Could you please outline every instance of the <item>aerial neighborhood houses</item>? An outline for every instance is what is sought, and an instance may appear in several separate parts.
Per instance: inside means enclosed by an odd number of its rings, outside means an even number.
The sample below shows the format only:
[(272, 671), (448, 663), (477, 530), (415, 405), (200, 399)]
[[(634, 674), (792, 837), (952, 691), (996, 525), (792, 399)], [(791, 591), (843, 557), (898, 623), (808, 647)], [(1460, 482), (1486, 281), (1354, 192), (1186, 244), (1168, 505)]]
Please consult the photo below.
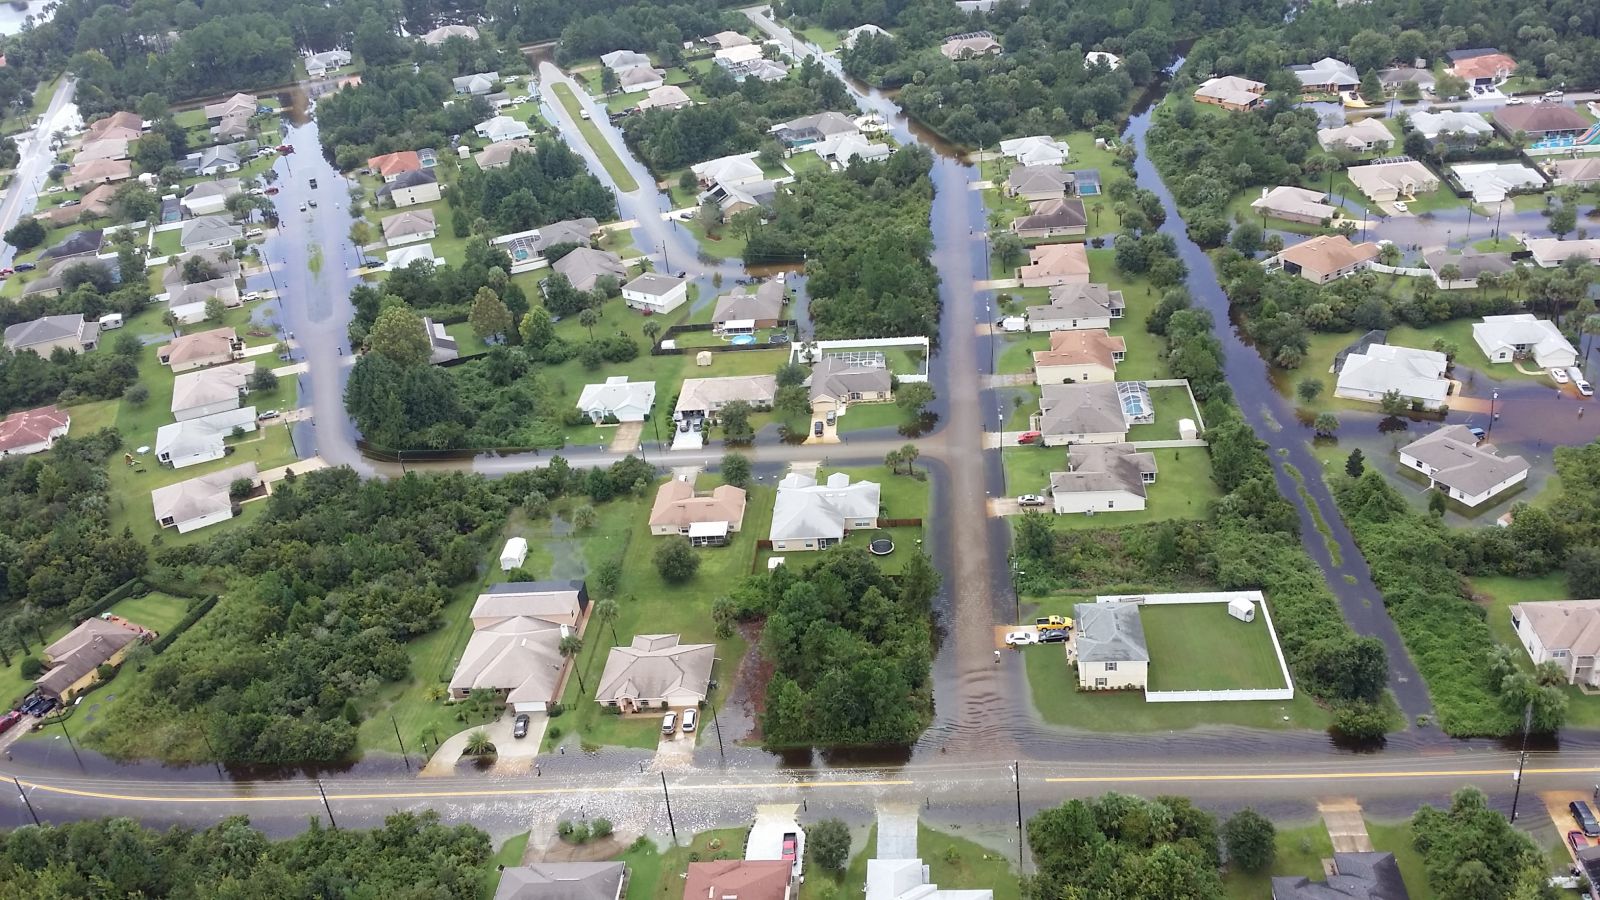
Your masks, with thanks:
[(714, 333), (729, 335), (753, 333), (758, 330), (776, 327), (783, 316), (783, 309), (788, 297), (782, 280), (772, 279), (760, 283), (753, 292), (741, 285), (718, 297), (713, 310), (712, 323)]
[(1508, 612), (1513, 629), (1535, 665), (1553, 663), (1558, 667), (1569, 684), (1581, 684), (1587, 687), (1600, 687), (1600, 666), (1595, 665), (1600, 653), (1600, 600), (1587, 599), (1570, 601), (1525, 602), (1511, 605)]
[(448, 24), (433, 29), (422, 35), (421, 40), (425, 43), (432, 46), (438, 46), (453, 38), (470, 41), (476, 41), (480, 38), (478, 30), (473, 26), (461, 24)]
[(1506, 54), (1492, 48), (1472, 48), (1449, 51), (1446, 55), (1448, 62), (1446, 72), (1465, 81), (1469, 87), (1500, 85), (1510, 79), (1516, 68), (1516, 61)]
[(1054, 513), (1061, 514), (1143, 510), (1146, 506), (1147, 496), (1146, 486), (1156, 481), (1157, 465), (1153, 453), (1138, 451), (1129, 443), (1084, 443), (1068, 446), (1066, 471), (1052, 471), (1048, 480)]
[(1029, 263), (1018, 268), (1018, 277), (1023, 287), (1044, 287), (1077, 283), (1089, 283), (1090, 269), (1086, 251), (1082, 243), (1062, 243), (1036, 246), (1029, 250)]
[(587, 590), (582, 582), (511, 582), (492, 585), (478, 596), (470, 615), (473, 631), (448, 686), (452, 697), (463, 700), (476, 690), (493, 691), (515, 713), (545, 712), (549, 704), (558, 701), (571, 661), (560, 650), (561, 639), (579, 632), (589, 606)]
[(46, 671), (33, 682), (40, 693), (63, 704), (70, 702), (96, 683), (101, 665), (119, 665), (134, 644), (151, 640), (155, 634), (120, 617), (88, 617), (61, 638), (42, 649), (41, 656)]
[(1319, 129), (1317, 135), (1319, 146), (1330, 152), (1341, 150), (1362, 153), (1386, 150), (1396, 142), (1395, 136), (1381, 120), (1374, 118), (1363, 118), (1336, 127)]
[(1414, 160), (1402, 160), (1349, 167), (1344, 173), (1362, 193), (1374, 201), (1380, 203), (1414, 199), (1418, 194), (1435, 192), (1440, 186), (1438, 177), (1425, 165)]
[(627, 375), (609, 376), (604, 383), (585, 385), (577, 401), (577, 408), (588, 416), (595, 425), (611, 422), (643, 422), (654, 405), (656, 390), (655, 382), (630, 382)]
[(304, 63), (308, 76), (313, 79), (323, 78), (337, 71), (352, 64), (352, 55), (349, 50), (336, 49), (322, 52), (308, 54), (305, 58)]
[(844, 412), (849, 405), (860, 402), (879, 402), (892, 400), (893, 376), (882, 360), (860, 360), (844, 356), (830, 354), (824, 357), (813, 366), (809, 384), (809, 393), (814, 415)]
[(1141, 689), (1147, 686), (1150, 658), (1138, 604), (1131, 602), (1079, 603), (1074, 606), (1071, 651), (1077, 661), (1079, 690), (1095, 690)]
[(383, 218), (380, 225), (387, 246), (395, 246), (414, 242), (431, 240), (438, 234), (435, 216), (432, 210), (402, 211)]
[(1119, 391), (1119, 385), (1111, 380), (1092, 383), (1052, 383), (1041, 385), (1040, 413), (1035, 425), (1042, 435), (1042, 443), (1047, 447), (1092, 443), (1096, 444), (1121, 442), (1126, 439), (1130, 425)]
[(1337, 93), (1354, 90), (1359, 86), (1360, 77), (1354, 66), (1330, 57), (1325, 57), (1313, 63), (1289, 66), (1289, 72), (1299, 80), (1302, 93)]
[(681, 386), (674, 412), (674, 421), (702, 420), (714, 417), (729, 403), (742, 400), (756, 410), (769, 409), (773, 406), (777, 390), (776, 376), (771, 375), (752, 375), (686, 379)]
[(636, 634), (628, 646), (610, 648), (594, 699), (602, 706), (615, 708), (625, 713), (674, 708), (698, 708), (707, 699), (717, 646), (709, 643), (684, 644), (678, 634)]
[(1537, 140), (1543, 138), (1576, 136), (1588, 131), (1594, 126), (1594, 122), (1571, 107), (1562, 105), (1542, 103), (1499, 107), (1494, 114), (1495, 126), (1510, 139), (1523, 136)]
[(153, 490), (151, 495), (154, 514), (158, 524), (164, 528), (170, 527), (182, 534), (225, 521), (239, 514), (240, 503), (233, 495), (234, 486), (242, 481), (249, 483), (252, 491), (262, 486), (255, 462), (249, 462), (219, 470)]
[(1380, 403), (1386, 394), (1396, 393), (1409, 404), (1432, 410), (1444, 405), (1454, 386), (1446, 376), (1449, 362), (1443, 353), (1381, 343), (1371, 343), (1335, 362), (1337, 377), (1335, 397), (1374, 403)]
[(1050, 287), (1048, 292), (1049, 304), (1027, 307), (1024, 311), (1029, 332), (1093, 329), (1108, 330), (1113, 321), (1124, 317), (1126, 306), (1122, 291), (1110, 289), (1107, 285), (1092, 283), (1072, 283)]
[(448, 332), (444, 325), (424, 315), (422, 319), (422, 326), (430, 346), (430, 364), (437, 365), (459, 358), (459, 347), (457, 341)]
[(1431, 487), (1469, 508), (1477, 507), (1525, 480), (1530, 466), (1521, 456), (1500, 456), (1492, 445), (1482, 443), (1469, 426), (1457, 424), (1444, 426), (1402, 447), (1399, 452), (1401, 465), (1426, 477)]
[(1262, 188), (1262, 196), (1251, 202), (1250, 206), (1263, 216), (1281, 219), (1286, 221), (1317, 225), (1332, 221), (1340, 215), (1340, 209), (1326, 202), (1328, 197), (1320, 192), (1293, 186), (1278, 186), (1270, 189)]
[(1472, 326), (1473, 339), (1491, 363), (1507, 363), (1519, 360), (1532, 360), (1538, 367), (1546, 369), (1575, 366), (1577, 355), (1576, 350), (1552, 321), (1537, 318), (1529, 313), (1485, 316), (1482, 321)]
[(616, 254), (586, 246), (580, 246), (569, 251), (552, 265), (555, 272), (566, 277), (573, 287), (582, 292), (595, 291), (600, 279), (609, 277), (621, 282), (628, 274), (627, 266)]
[(1493, 135), (1493, 127), (1481, 114), (1456, 110), (1429, 111), (1419, 110), (1408, 114), (1409, 126), (1430, 142), (1442, 142), (1452, 146), (1470, 146)]
[(68, 412), (52, 405), (34, 409), (16, 411), (7, 415), (0, 422), (0, 458), (18, 455), (29, 455), (49, 450), (54, 444), (56, 439), (68, 435), (72, 419)]
[(621, 90), (625, 93), (636, 93), (649, 91), (664, 86), (664, 71), (655, 69), (647, 55), (631, 50), (617, 50), (601, 55), (601, 63), (613, 73)]
[(1020, 166), (1059, 167), (1065, 165), (1069, 157), (1069, 149), (1067, 144), (1048, 135), (1038, 135), (1013, 139), (1003, 140), (998, 144), (1002, 156), (1013, 160)]
[(1554, 238), (1531, 238), (1524, 241), (1524, 246), (1532, 255), (1531, 260), (1542, 269), (1558, 266), (1570, 259), (1578, 258), (1592, 263), (1600, 263), (1600, 239), (1595, 238), (1566, 240)]
[(673, 535), (687, 537), (692, 546), (721, 546), (727, 543), (731, 535), (741, 530), (746, 506), (746, 490), (729, 485), (720, 485), (707, 494), (697, 494), (692, 481), (674, 478), (662, 484), (657, 493), (649, 520), (651, 533), (658, 536)]
[(649, 314), (664, 314), (676, 309), (686, 301), (689, 282), (685, 279), (653, 271), (644, 272), (622, 285), (622, 296), (626, 306)]
[(1236, 76), (1220, 76), (1207, 79), (1197, 88), (1193, 95), (1196, 102), (1219, 106), (1230, 111), (1243, 111), (1256, 108), (1264, 102), (1264, 95), (1266, 84)]
[(1317, 284), (1325, 284), (1360, 271), (1369, 266), (1379, 256), (1379, 246), (1373, 242), (1354, 244), (1344, 235), (1321, 235), (1288, 247), (1267, 261), (1266, 265), (1280, 267), (1286, 274), (1295, 275)]
[(437, 176), (432, 170), (423, 169), (401, 173), (377, 189), (376, 196), (380, 201), (388, 200), (396, 209), (440, 200), (442, 195)]
[(497, 71), (477, 73), (454, 77), (452, 81), (453, 90), (458, 95), (480, 96), (490, 94), (501, 81), (501, 77)]
[(1048, 350), (1033, 352), (1033, 360), (1037, 383), (1041, 385), (1076, 383), (1114, 382), (1117, 364), (1123, 360), (1126, 352), (1125, 338), (1113, 336), (1100, 329), (1080, 330), (1057, 330), (1050, 332), (1050, 346)]
[(49, 357), (52, 351), (58, 347), (80, 353), (93, 349), (97, 346), (100, 327), (99, 322), (89, 320), (81, 314), (48, 316), (8, 326), (4, 333), (4, 346), (13, 353), (30, 349), (42, 357)]
[(676, 85), (664, 85), (648, 89), (645, 97), (637, 103), (636, 109), (640, 111), (655, 109), (674, 110), (693, 105), (694, 101), (682, 88)]
[(868, 481), (851, 482), (847, 473), (833, 473), (821, 484), (812, 476), (790, 472), (779, 483), (769, 536), (774, 552), (822, 550), (842, 542), (848, 532), (877, 527), (880, 510), (880, 484)]

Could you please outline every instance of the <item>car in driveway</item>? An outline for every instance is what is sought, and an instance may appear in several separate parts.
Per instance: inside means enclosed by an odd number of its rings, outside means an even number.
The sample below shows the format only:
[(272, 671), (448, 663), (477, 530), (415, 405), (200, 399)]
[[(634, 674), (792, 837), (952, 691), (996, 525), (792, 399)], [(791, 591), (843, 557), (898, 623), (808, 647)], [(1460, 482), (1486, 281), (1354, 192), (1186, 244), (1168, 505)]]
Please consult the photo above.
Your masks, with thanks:
[(12, 710), (0, 717), (0, 734), (2, 734), (16, 725), (23, 717), (23, 713), (19, 710)]
[(1551, 378), (1558, 384), (1567, 384), (1570, 380), (1568, 375), (1564, 368), (1560, 367), (1552, 367), (1547, 371)]
[(19, 263), (15, 265), (15, 272), (21, 272), (33, 271), (37, 268), (36, 264), (27, 262), (23, 263)]
[(821, 420), (815, 420), (813, 427), (813, 435), (816, 437), (822, 437), (824, 433), (824, 422)]
[(1566, 833), (1567, 841), (1574, 853), (1580, 852), (1586, 849), (1590, 846), (1587, 838), (1581, 831), (1573, 830)]
[(1600, 837), (1600, 824), (1587, 802), (1580, 800), (1569, 802), (1569, 810), (1575, 823), (1579, 826), (1584, 835), (1591, 837)]
[(1593, 395), (1593, 390), (1589, 383), (1587, 382), (1581, 369), (1575, 366), (1567, 368), (1567, 373), (1577, 391), (1584, 397), (1588, 397)]
[(1039, 643), (1046, 643), (1067, 642), (1070, 636), (1070, 632), (1065, 630), (1055, 630), (1053, 631), (1040, 631), (1038, 639)]
[(798, 843), (797, 834), (792, 833), (785, 833), (782, 840), (782, 860), (788, 862), (793, 862), (797, 859), (798, 847)]
[(1038, 431), (1025, 431), (1018, 435), (1016, 442), (1020, 445), (1034, 444), (1040, 440), (1042, 433)]
[(698, 713), (696, 709), (690, 708), (684, 710), (682, 717), (681, 726), (683, 732), (687, 734), (695, 731), (698, 719)]
[(1525, 101), (1518, 97), (1510, 97), (1505, 101), (1506, 105), (1522, 105)]
[(1004, 643), (1009, 647), (1016, 648), (1027, 645), (1039, 643), (1039, 636), (1037, 632), (1029, 630), (1017, 630), (1008, 632), (1004, 635)]
[(1409, 211), (1409, 207), (1407, 203), (1408, 202), (1396, 200), (1392, 204), (1396, 211), (1404, 213)]
[(256, 420), (263, 422), (271, 421), (280, 418), (281, 412), (276, 409), (270, 409), (259, 413)]
[(1046, 505), (1046, 501), (1038, 495), (1032, 494), (1024, 494), (1017, 498), (1018, 505), (1022, 507), (1042, 507)]
[(677, 713), (669, 711), (664, 715), (661, 727), (661, 732), (663, 735), (670, 736), (676, 733), (677, 727)]
[(525, 714), (518, 714), (514, 720), (512, 735), (514, 739), (522, 739), (526, 737), (529, 731), (530, 721), (529, 715)]

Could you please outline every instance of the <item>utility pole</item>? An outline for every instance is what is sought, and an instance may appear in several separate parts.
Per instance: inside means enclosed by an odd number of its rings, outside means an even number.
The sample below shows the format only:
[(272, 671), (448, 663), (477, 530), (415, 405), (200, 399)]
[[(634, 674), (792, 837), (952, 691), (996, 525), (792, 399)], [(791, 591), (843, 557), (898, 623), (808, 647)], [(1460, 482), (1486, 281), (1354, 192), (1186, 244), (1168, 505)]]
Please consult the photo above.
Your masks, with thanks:
[(1514, 777), (1514, 792), (1513, 803), (1510, 816), (1510, 823), (1514, 824), (1516, 822), (1524, 769), (1526, 759), (1528, 735), (1531, 729), (1532, 701), (1530, 700), (1526, 706), (1523, 720), (1522, 741), (1519, 754), (1517, 771)]
[(666, 243), (662, 241), (659, 245), (663, 256), (663, 267), (666, 273), (670, 275), (671, 271), (670, 263)]
[[(719, 710), (713, 705), (713, 717), (714, 727), (717, 735), (719, 750), (719, 758), (725, 765), (725, 754), (723, 740), (720, 729)], [(714, 666), (723, 660), (714, 656), (713, 661)]]
[(36, 826), (43, 826), (35, 810), (31, 805), (31, 801), (27, 796), (16, 777), (13, 775), (13, 781), (17, 788)]
[(669, 828), (671, 832), (674, 845), (676, 845), (676, 837), (675, 824), (670, 803), (670, 795), (668, 791), (667, 784), (664, 771), (660, 773), (663, 792), (666, 804), (666, 809), (669, 820)]
[(1012, 774), (1015, 789), (1017, 822), (1018, 833), (1019, 873), (1024, 871), (1024, 847), (1025, 843), (1020, 790), (1020, 762), (1013, 761)]
[(70, 747), (81, 768), (82, 762), (81, 757), (76, 749), (75, 744), (72, 740), (69, 732), (65, 724), (65, 715), (62, 715), (58, 720), (62, 730), (68, 741)]
[(409, 762), (409, 758), (399, 730), (396, 718), (391, 711), (390, 715), (391, 721), (402, 753), (402, 757), (408, 772), (410, 771)]
[(316, 784), (327, 814), (329, 819), (330, 825), (334, 830), (339, 829), (333, 815), (329, 802), (319, 777)]

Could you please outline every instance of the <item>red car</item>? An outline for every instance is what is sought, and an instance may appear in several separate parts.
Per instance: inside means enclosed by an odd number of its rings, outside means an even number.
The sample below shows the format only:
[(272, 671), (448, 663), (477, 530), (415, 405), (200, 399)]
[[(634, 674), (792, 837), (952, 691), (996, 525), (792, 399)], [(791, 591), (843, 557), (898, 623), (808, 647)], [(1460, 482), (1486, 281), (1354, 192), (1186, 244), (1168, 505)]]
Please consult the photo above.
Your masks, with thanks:
[(22, 712), (18, 710), (11, 710), (2, 717), (0, 717), (0, 735), (7, 731), (17, 723), (23, 716)]
[(275, 187), (269, 187), (265, 189), (265, 194), (270, 195), (275, 195), (279, 193), (280, 189), (274, 186)]
[(1042, 433), (1038, 431), (1026, 431), (1017, 436), (1017, 444), (1022, 445), (1033, 444), (1042, 437)]
[(278, 153), (287, 155), (295, 152), (293, 145), (283, 144), (275, 148)]
[(793, 833), (788, 833), (784, 835), (782, 846), (782, 860), (792, 862), (796, 859), (797, 853), (797, 836)]
[(1581, 831), (1575, 830), (1567, 832), (1567, 840), (1575, 854), (1589, 847), (1588, 839)]

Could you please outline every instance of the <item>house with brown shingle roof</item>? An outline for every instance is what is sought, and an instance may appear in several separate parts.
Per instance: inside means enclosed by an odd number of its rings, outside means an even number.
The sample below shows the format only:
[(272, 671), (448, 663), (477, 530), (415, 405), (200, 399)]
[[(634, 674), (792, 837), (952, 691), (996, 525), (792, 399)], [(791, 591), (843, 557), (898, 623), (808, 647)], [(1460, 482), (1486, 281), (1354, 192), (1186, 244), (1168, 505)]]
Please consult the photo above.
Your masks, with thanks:
[(1278, 265), (1286, 273), (1300, 277), (1317, 284), (1323, 284), (1359, 272), (1373, 262), (1379, 256), (1379, 246), (1372, 241), (1354, 245), (1344, 235), (1322, 235), (1286, 248), (1268, 263)]
[(972, 59), (976, 57), (1001, 54), (1003, 47), (987, 30), (971, 33), (956, 35), (946, 40), (940, 47), (940, 53), (950, 60)]
[(1197, 88), (1193, 95), (1196, 102), (1218, 106), (1231, 111), (1242, 111), (1254, 108), (1262, 103), (1266, 84), (1236, 76), (1222, 76), (1208, 79)]
[(162, 365), (167, 365), (176, 373), (209, 365), (228, 362), (243, 358), (244, 345), (232, 327), (223, 327), (178, 337), (158, 349), (158, 358)]
[(98, 668), (103, 665), (119, 665), (131, 645), (152, 636), (151, 632), (120, 619), (89, 618), (41, 652), (48, 669), (34, 682), (40, 692), (65, 704), (95, 683)]
[(1034, 366), (1037, 384), (1089, 383), (1114, 381), (1117, 364), (1124, 358), (1126, 350), (1125, 339), (1099, 329), (1051, 331), (1049, 350), (1033, 352)]
[(1494, 111), (1494, 125), (1507, 136), (1513, 137), (1520, 132), (1533, 139), (1555, 136), (1578, 135), (1589, 129), (1593, 123), (1573, 108), (1558, 104), (1541, 103), (1515, 106), (1502, 106)]
[(1025, 239), (1044, 239), (1063, 236), (1077, 236), (1086, 234), (1087, 218), (1082, 201), (1074, 196), (1032, 203), (1028, 215), (1020, 216), (1012, 222), (1010, 228), (1018, 236)]
[(1511, 605), (1508, 611), (1515, 632), (1535, 664), (1553, 662), (1560, 667), (1570, 684), (1581, 683), (1590, 687), (1600, 686), (1600, 668), (1595, 664), (1600, 652), (1600, 598), (1569, 601), (1526, 602)]
[(1017, 276), (1023, 287), (1047, 286), (1071, 283), (1088, 283), (1090, 276), (1090, 268), (1085, 247), (1078, 243), (1063, 244), (1049, 244), (1031, 248), (1029, 252), (1030, 263), (1019, 268)]
[[(719, 486), (708, 494), (697, 494), (692, 481), (673, 479), (661, 485), (654, 502), (649, 521), (652, 534), (659, 536), (670, 535), (689, 536), (696, 545), (725, 543), (729, 534), (740, 530), (746, 504), (746, 491), (730, 485)], [(696, 526), (714, 526), (720, 533), (721, 541), (706, 540), (705, 529)]]
[(136, 140), (142, 133), (143, 123), (141, 117), (135, 113), (126, 111), (117, 111), (90, 124), (85, 131), (82, 140), (82, 145), (86, 145), (99, 141), (109, 139)]
[(97, 159), (74, 165), (63, 179), (62, 184), (66, 190), (75, 190), (90, 185), (111, 183), (132, 178), (132, 163), (127, 160)]

